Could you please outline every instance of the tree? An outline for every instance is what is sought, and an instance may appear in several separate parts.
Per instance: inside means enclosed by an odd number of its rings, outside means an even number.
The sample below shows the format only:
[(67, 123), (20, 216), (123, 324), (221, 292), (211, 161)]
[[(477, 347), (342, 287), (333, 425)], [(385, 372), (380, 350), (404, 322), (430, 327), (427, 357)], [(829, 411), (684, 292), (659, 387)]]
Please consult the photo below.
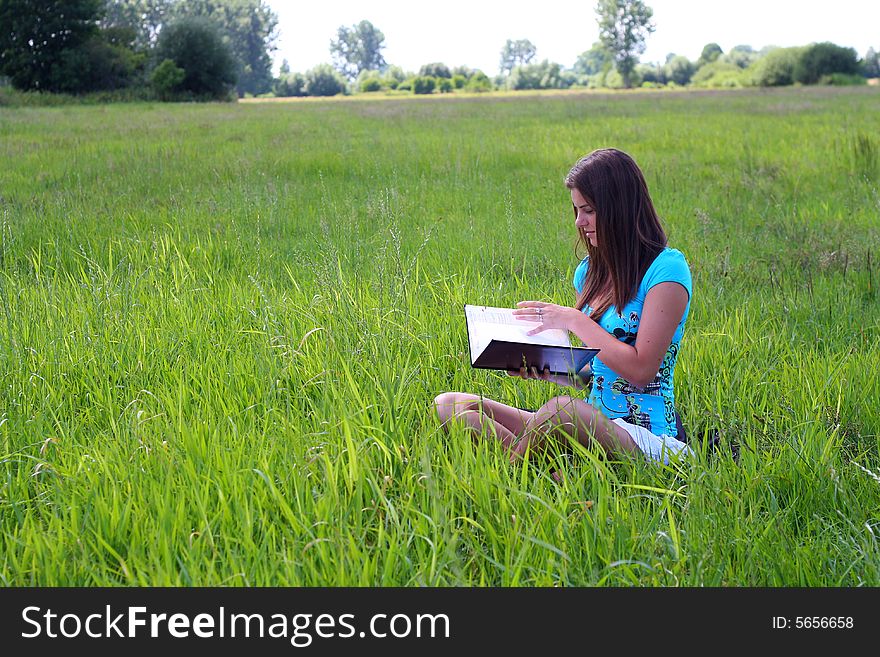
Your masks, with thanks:
[(631, 87), (630, 79), (638, 62), (638, 56), (644, 52), (646, 37), (655, 31), (655, 27), (651, 20), (654, 12), (640, 0), (599, 0), (596, 9), (598, 20), (600, 42), (606, 50), (612, 54), (617, 69), (623, 79), (625, 88)]
[(635, 74), (644, 84), (645, 82), (657, 85), (661, 85), (667, 82), (665, 66), (657, 66), (659, 65), (648, 63), (650, 64), (640, 64), (636, 67)]
[(154, 46), (164, 25), (185, 17), (205, 17), (216, 23), (236, 62), (237, 90), (239, 96), (249, 93), (256, 95), (270, 90), (273, 83), (271, 54), (277, 40), (277, 17), (264, 0), (105, 0), (106, 10), (102, 25), (110, 26), (129, 27), (137, 31), (136, 47), (143, 50)]
[(465, 87), (465, 91), (478, 93), (487, 92), (492, 90), (492, 83), (488, 76), (483, 72), (478, 69), (473, 72)]
[(715, 62), (717, 60), (722, 56), (723, 51), (717, 43), (710, 43), (705, 45), (697, 62), (695, 67), (699, 68), (709, 63)]
[(863, 70), (865, 77), (872, 78), (880, 77), (880, 55), (871, 47), (869, 47), (865, 55), (863, 62)]
[(161, 100), (171, 100), (179, 88), (185, 77), (185, 71), (177, 66), (171, 59), (165, 59), (159, 65), (154, 68), (150, 77), (150, 82), (157, 94)]
[(162, 26), (170, 17), (172, 8), (176, 0), (104, 0), (104, 14), (101, 20), (101, 26), (107, 28), (116, 27), (129, 28), (135, 31), (135, 47), (139, 50), (145, 50), (155, 45)]
[(799, 47), (785, 48), (774, 47), (762, 49), (765, 54), (750, 67), (750, 71), (753, 75), (753, 83), (763, 87), (791, 85), (794, 81), (794, 71), (804, 49)]
[(148, 54), (134, 51), (135, 32), (129, 28), (106, 28), (98, 31), (65, 57), (66, 80), (72, 92), (79, 93), (117, 89), (129, 86), (144, 71)]
[(220, 99), (226, 97), (236, 82), (236, 63), (228, 46), (223, 40), (216, 23), (202, 17), (187, 17), (175, 21), (163, 27), (159, 36), (156, 49), (158, 61), (171, 60), (175, 66), (183, 70), (186, 75), (176, 88), (198, 97), (210, 97)]
[(814, 84), (824, 76), (836, 73), (855, 75), (858, 71), (858, 58), (856, 52), (853, 48), (842, 47), (829, 42), (811, 44), (804, 48), (794, 67), (793, 74), (795, 81), (805, 84)]
[(545, 60), (540, 63), (529, 64), (515, 67), (507, 80), (507, 87), (514, 90), (563, 88), (567, 86), (561, 75), (561, 66), (557, 63), (553, 63)]
[(730, 51), (721, 57), (721, 60), (735, 65), (742, 69), (746, 68), (752, 64), (759, 56), (752, 47), (748, 45), (738, 45), (733, 47)]
[(346, 82), (334, 68), (328, 64), (320, 64), (305, 73), (306, 80), (305, 87), (305, 95), (314, 96), (332, 96), (345, 92)]
[(297, 97), (305, 95), (306, 78), (303, 74), (296, 72), (288, 72), (281, 74), (275, 85), (275, 95), (279, 97)]
[(350, 80), (356, 79), (361, 70), (376, 70), (383, 71), (387, 65), (381, 52), (384, 47), (384, 34), (370, 22), (365, 19), (350, 28), (339, 26), (337, 33), (337, 38), (330, 43), (330, 50), (336, 69)]
[(590, 49), (582, 53), (578, 57), (573, 67), (574, 71), (579, 74), (588, 76), (598, 74), (605, 70), (613, 64), (613, 58), (600, 42), (596, 42)]
[(240, 98), (246, 93), (256, 95), (270, 91), (273, 81), (271, 52), (276, 49), (278, 17), (263, 0), (174, 0), (172, 18), (205, 17), (216, 23), (222, 35), (228, 44), (236, 64), (236, 89)]
[(283, 59), (279, 69), (279, 76), (289, 75), (291, 72), (290, 66), (287, 58)]
[(421, 95), (434, 93), (433, 92), (436, 86), (436, 81), (434, 77), (421, 76), (417, 76), (413, 80), (412, 89), (413, 94)]
[(0, 73), (9, 77), (13, 86), (22, 90), (77, 92), (79, 87), (76, 71), (82, 61), (82, 55), (73, 54), (96, 34), (103, 0), (70, 0), (62, 3), (55, 0), (0, 0)]
[(437, 62), (423, 65), (420, 69), (419, 76), (426, 76), (438, 78), (451, 78), (452, 74), (449, 68), (445, 64)]
[(527, 39), (521, 39), (515, 41), (508, 39), (502, 48), (500, 62), (500, 70), (502, 74), (509, 74), (517, 66), (521, 66), (526, 65), (532, 62), (536, 55), (536, 47)]
[(742, 87), (746, 81), (745, 77), (741, 68), (732, 63), (720, 59), (699, 68), (692, 76), (690, 82), (691, 86), (704, 87)]
[(679, 85), (683, 86), (689, 83), (696, 69), (695, 65), (686, 57), (682, 55), (676, 55), (665, 64), (664, 69), (666, 79)]

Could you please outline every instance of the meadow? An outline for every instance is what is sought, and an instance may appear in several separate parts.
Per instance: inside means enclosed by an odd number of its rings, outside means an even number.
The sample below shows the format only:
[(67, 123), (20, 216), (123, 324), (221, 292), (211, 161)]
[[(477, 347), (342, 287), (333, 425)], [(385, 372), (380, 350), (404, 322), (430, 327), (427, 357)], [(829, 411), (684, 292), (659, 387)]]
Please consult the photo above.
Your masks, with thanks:
[[(880, 88), (801, 88), (766, 91), (601, 93), (223, 104), (128, 104), (0, 109), (0, 580), (4, 586), (191, 585), (254, 586), (880, 586), (880, 135)], [(536, 458), (512, 467), (497, 442), (474, 439), (459, 425), (444, 433), (431, 406), (434, 396), (449, 389), (474, 392), (531, 409), (566, 389), (469, 367), (463, 304), (509, 306), (529, 298), (573, 305), (572, 275), (580, 257), (564, 175), (579, 156), (604, 145), (631, 152), (644, 171), (672, 246), (683, 250), (693, 271), (694, 295), (676, 374), (677, 403), (692, 441), (717, 431), (722, 447), (668, 467), (637, 460), (609, 461), (586, 449), (563, 461), (560, 484)]]

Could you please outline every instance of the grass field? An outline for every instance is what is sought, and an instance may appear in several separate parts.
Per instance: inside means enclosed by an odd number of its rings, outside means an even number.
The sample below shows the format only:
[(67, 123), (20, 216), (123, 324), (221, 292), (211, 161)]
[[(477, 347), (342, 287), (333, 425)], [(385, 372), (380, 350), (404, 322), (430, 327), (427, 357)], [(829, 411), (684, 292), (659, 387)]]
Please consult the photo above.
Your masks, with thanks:
[[(485, 585), (880, 586), (880, 220), (880, 88), (693, 93), (590, 94), (203, 105), (125, 105), (0, 109), (0, 336), (0, 581), (5, 585)], [(575, 235), (564, 175), (578, 157), (602, 145), (625, 149), (642, 165), (672, 244), (687, 255), (694, 277), (694, 296), (677, 372), (677, 401), (692, 439), (711, 429), (741, 446), (739, 464), (725, 451), (675, 467), (602, 460), (588, 450), (575, 456), (559, 485), (536, 460), (512, 468), (496, 443), (475, 444), (461, 426), (445, 435), (431, 409), (432, 397), (445, 390), (469, 391), (533, 408), (564, 389), (469, 367), (462, 304), (513, 305), (524, 298), (574, 303)]]

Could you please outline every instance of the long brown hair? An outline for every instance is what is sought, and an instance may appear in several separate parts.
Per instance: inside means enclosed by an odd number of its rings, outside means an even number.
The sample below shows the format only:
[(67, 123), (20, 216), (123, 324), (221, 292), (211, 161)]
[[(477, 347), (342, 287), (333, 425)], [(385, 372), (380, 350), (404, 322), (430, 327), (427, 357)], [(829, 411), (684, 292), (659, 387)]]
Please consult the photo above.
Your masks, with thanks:
[[(576, 306), (580, 311), (589, 303), (594, 307), (590, 317), (597, 321), (612, 304), (619, 310), (634, 298), (639, 284), (651, 263), (667, 245), (667, 239), (651, 200), (643, 174), (636, 163), (628, 154), (616, 149), (597, 149), (578, 161), (565, 178), (565, 187), (577, 190), (595, 209), (597, 246), (592, 246), (582, 228), (578, 230), (578, 243), (586, 246), (589, 262), (585, 283), (577, 299)], [(577, 208), (573, 209), (577, 219)]]

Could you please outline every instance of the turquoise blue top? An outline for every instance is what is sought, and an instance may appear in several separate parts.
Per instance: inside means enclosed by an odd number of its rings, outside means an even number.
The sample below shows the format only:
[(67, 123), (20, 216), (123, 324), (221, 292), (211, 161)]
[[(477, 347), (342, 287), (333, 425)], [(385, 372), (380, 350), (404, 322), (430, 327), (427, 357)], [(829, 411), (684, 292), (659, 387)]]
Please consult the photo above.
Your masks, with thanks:
[[(656, 435), (676, 436), (674, 396), (674, 370), (686, 321), (688, 316), (692, 291), (691, 271), (681, 251), (667, 247), (655, 259), (646, 272), (633, 299), (619, 313), (613, 304), (604, 314), (599, 322), (603, 329), (627, 344), (634, 345), (646, 295), (653, 286), (663, 282), (677, 282), (688, 291), (688, 302), (659, 370), (654, 380), (643, 388), (635, 386), (617, 374), (600, 360), (601, 352), (592, 361), (593, 380), (589, 401), (611, 419), (621, 418), (627, 422), (644, 427)], [(586, 256), (575, 270), (573, 283), (578, 294), (582, 290), (586, 277), (589, 260)], [(587, 315), (592, 311), (592, 307), (586, 306), (583, 310)]]

